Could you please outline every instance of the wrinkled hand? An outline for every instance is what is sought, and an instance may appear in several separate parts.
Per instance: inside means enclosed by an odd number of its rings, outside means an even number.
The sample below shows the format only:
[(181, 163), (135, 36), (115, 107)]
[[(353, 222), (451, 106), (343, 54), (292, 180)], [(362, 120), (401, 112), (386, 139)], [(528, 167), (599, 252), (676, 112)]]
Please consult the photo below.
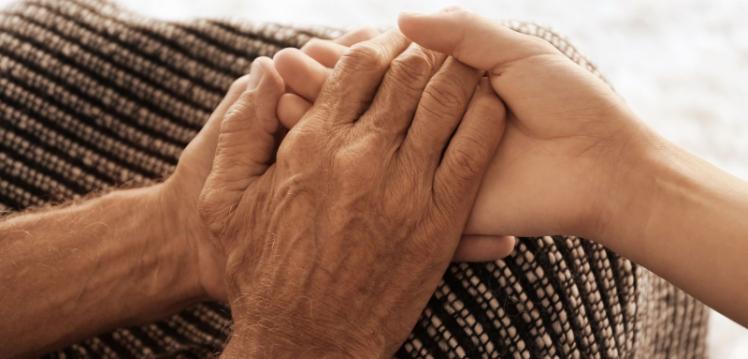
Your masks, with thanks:
[[(201, 221), (197, 209), (198, 198), (213, 163), (220, 124), (228, 109), (240, 99), (240, 95), (249, 87), (255, 87), (260, 79), (246, 75), (234, 81), (227, 93), (196, 137), (190, 142), (181, 155), (176, 170), (159, 189), (162, 193), (164, 213), (169, 217), (167, 235), (175, 238), (178, 245), (183, 247), (191, 259), (185, 271), (185, 276), (189, 276), (199, 282), (194, 286), (202, 289), (207, 296), (215, 300), (226, 300), (224, 277), (225, 259), (223, 254), (216, 249), (208, 229)], [(369, 39), (375, 35), (367, 29), (358, 29), (345, 34), (334, 41), (342, 46), (350, 46), (358, 42)]]
[(171, 219), (164, 220), (169, 223), (166, 235), (176, 238), (179, 246), (183, 247), (189, 258), (184, 275), (197, 280), (196, 287), (201, 288), (209, 298), (220, 300), (226, 300), (223, 276), (224, 260), (223, 255), (217, 251), (211, 240), (209, 231), (200, 220), (197, 208), (198, 197), (212, 165), (218, 134), (218, 128), (229, 106), (233, 104), (251, 81), (256, 83), (256, 78), (251, 80), (248, 74), (234, 81), (224, 98), (211, 115), (209, 119), (195, 138), (190, 142), (181, 155), (176, 170), (160, 187), (164, 215)]
[(255, 91), (245, 91), (222, 120), (215, 160), (199, 201), (200, 214), (225, 253), (228, 295), (235, 321), (234, 334), (224, 354), (244, 357), (319, 356), (334, 354), (362, 357), (391, 355), (407, 337), (453, 255), (484, 172), (498, 144), (503, 128), (503, 106), (485, 80), (476, 88), (482, 74), (450, 59), (441, 67), (444, 57), (409, 44), (399, 32), (393, 31), (356, 46), (340, 60), (314, 105), (284, 138), (274, 158), (280, 124), (276, 116), (276, 104), (283, 91), (282, 81), (269, 59), (258, 59), (252, 67), (261, 76)]
[[(311, 107), (328, 77), (341, 56), (349, 50), (345, 41), (349, 36), (334, 40), (310, 39), (301, 49), (289, 48), (279, 51), (273, 58), (276, 68), (284, 80), (287, 92), (280, 99), (277, 111), (279, 119), (286, 128), (292, 128)], [(505, 257), (513, 251), (516, 239), (510, 236), (480, 235), (464, 235), (455, 254), (454, 261), (490, 261)], [(375, 36), (378, 32), (374, 29), (363, 28), (353, 33), (359, 35), (363, 34), (369, 38)], [(494, 205), (500, 205), (502, 201), (496, 200)]]

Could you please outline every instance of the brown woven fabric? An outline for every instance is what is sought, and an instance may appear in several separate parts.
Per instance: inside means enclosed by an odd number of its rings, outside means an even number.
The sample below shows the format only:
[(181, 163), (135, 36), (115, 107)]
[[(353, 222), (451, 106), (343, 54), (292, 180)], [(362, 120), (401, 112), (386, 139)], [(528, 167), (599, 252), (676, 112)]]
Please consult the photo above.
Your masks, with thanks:
[[(233, 79), (246, 72), (253, 57), (271, 54), (284, 47), (301, 45), (312, 36), (335, 36), (334, 30), (304, 30), (274, 25), (258, 25), (225, 21), (164, 22), (143, 18), (102, 0), (34, 0), (17, 4), (0, 13), (0, 209), (15, 211), (52, 202), (58, 202), (127, 183), (146, 183), (163, 178), (172, 172), (182, 149), (203, 125)], [(574, 237), (523, 238), (511, 257), (488, 264), (455, 264), (450, 267), (398, 357), (542, 358), (704, 358), (707, 312), (704, 306), (658, 277), (594, 243)], [(220, 352), (231, 328), (230, 312), (222, 303), (203, 303), (157, 323), (109, 332), (48, 355), (52, 357), (158, 358), (165, 357), (210, 357)], [(564, 39), (544, 28), (524, 23), (507, 23), (514, 29), (546, 39), (577, 63), (597, 74), (595, 68)]]

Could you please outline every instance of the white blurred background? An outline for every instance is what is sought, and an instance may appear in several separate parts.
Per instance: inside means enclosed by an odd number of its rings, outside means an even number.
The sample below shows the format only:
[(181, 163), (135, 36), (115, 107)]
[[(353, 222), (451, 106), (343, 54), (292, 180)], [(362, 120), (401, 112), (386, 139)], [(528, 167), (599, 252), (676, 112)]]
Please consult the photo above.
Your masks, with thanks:
[[(641, 117), (659, 132), (676, 143), (738, 176), (748, 180), (748, 20), (748, 0), (696, 0), (664, 1), (640, 0), (618, 1), (552, 0), (426, 1), (370, 0), (366, 1), (302, 0), (118, 0), (123, 4), (144, 14), (167, 19), (183, 19), (195, 17), (231, 17), (263, 22), (351, 27), (362, 25), (393, 26), (398, 12), (404, 10), (430, 11), (457, 4), (493, 18), (530, 20), (548, 25), (572, 39), (576, 46), (594, 62)], [(713, 312), (709, 337), (711, 358), (748, 359), (748, 330)], [(0, 0), (0, 6), (12, 1)]]

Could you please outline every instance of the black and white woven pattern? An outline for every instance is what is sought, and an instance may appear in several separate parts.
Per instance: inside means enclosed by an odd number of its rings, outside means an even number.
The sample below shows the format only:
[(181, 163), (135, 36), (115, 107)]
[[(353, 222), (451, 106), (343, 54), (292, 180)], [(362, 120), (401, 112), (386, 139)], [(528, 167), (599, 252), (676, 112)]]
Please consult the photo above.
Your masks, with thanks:
[[(186, 22), (163, 22), (140, 17), (104, 0), (31, 0), (5, 9), (0, 15), (0, 210), (14, 211), (60, 202), (124, 184), (143, 184), (158, 180), (172, 172), (182, 149), (199, 130), (234, 78), (246, 73), (253, 58), (274, 53), (283, 47), (300, 46), (312, 36), (336, 36), (337, 31), (325, 29), (304, 30), (276, 25), (254, 25), (240, 22), (201, 20)], [(576, 237), (522, 238), (513, 256), (488, 264), (452, 264), (398, 357), (449, 358), (704, 358), (707, 315), (705, 307), (660, 278), (599, 245)], [(219, 354), (230, 331), (231, 321), (227, 307), (217, 303), (203, 303), (157, 323), (115, 330), (47, 355), (47, 357), (116, 358), (210, 357)], [(508, 23), (513, 29), (547, 39), (578, 64), (597, 74), (595, 68), (564, 39), (544, 28), (525, 23)]]

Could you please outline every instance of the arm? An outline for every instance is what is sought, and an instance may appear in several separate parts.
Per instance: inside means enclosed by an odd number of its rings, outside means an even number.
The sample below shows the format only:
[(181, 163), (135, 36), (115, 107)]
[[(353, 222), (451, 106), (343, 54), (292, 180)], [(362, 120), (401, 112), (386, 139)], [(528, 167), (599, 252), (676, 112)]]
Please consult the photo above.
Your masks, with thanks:
[(146, 188), (117, 191), (73, 205), (14, 215), (0, 220), (0, 277), (3, 289), (0, 295), (0, 357), (25, 356), (39, 354), (115, 327), (145, 322), (164, 317), (198, 300), (206, 299), (225, 300), (223, 261), (199, 219), (196, 206), (199, 194), (211, 165), (217, 139), (217, 128), (227, 109), (253, 81), (248, 75), (235, 81), (202, 130), (183, 152), (174, 174), (166, 182)]
[(690, 294), (744, 326), (748, 326), (748, 281), (748, 266), (745, 261), (748, 256), (748, 189), (747, 183), (672, 145), (666, 143), (661, 146), (651, 148), (636, 159), (638, 163), (620, 185), (608, 205), (606, 223), (593, 238), (629, 257), (682, 288)]
[(0, 275), (3, 289), (0, 296), (0, 357), (26, 356), (42, 353), (64, 344), (85, 338), (102, 331), (157, 319), (174, 312), (204, 296), (196, 273), (191, 273), (190, 257), (182, 244), (174, 240), (169, 228), (175, 228), (175, 221), (156, 186), (115, 192), (76, 205), (13, 216), (0, 222)]

